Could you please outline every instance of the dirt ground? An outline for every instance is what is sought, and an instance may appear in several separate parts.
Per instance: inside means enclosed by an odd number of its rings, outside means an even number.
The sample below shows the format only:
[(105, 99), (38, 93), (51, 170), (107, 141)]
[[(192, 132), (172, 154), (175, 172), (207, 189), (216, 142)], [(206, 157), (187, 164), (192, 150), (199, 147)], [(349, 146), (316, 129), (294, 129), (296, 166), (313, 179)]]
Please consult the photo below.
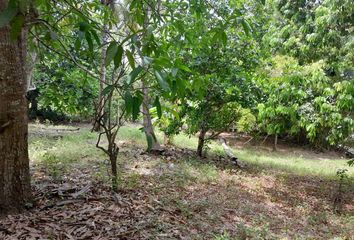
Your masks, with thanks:
[[(31, 166), (34, 201), (24, 213), (11, 215), (0, 220), (0, 239), (335, 239), (354, 239), (354, 193), (350, 189), (342, 195), (343, 207), (341, 216), (333, 213), (333, 200), (338, 184), (334, 181), (312, 176), (299, 176), (287, 173), (269, 171), (247, 167), (241, 170), (234, 167), (224, 159), (214, 156), (204, 159), (195, 158), (194, 151), (172, 147), (162, 156), (143, 154), (144, 150), (131, 142), (122, 142), (121, 159), (125, 159), (124, 172), (121, 177), (121, 185), (119, 193), (112, 193), (108, 182), (96, 176), (102, 169), (102, 161), (98, 159), (90, 159), (86, 155), (58, 180), (53, 179), (44, 166), (39, 163)], [(38, 137), (51, 135), (76, 134), (77, 129), (72, 131), (51, 129), (48, 133), (43, 129), (31, 129), (32, 135)], [(284, 147), (279, 143), (279, 150), (311, 155), (321, 159), (322, 156), (296, 147)], [(240, 147), (238, 138), (235, 147)], [(268, 151), (268, 145), (261, 151)]]

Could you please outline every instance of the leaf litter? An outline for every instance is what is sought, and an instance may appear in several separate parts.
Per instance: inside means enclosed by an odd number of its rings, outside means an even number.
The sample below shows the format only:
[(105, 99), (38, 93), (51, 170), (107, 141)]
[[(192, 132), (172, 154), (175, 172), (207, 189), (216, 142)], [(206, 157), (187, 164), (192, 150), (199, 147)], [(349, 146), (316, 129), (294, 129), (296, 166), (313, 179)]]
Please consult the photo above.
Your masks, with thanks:
[[(0, 239), (213, 239), (226, 233), (237, 239), (259, 239), (298, 238), (323, 239), (338, 237), (345, 239), (353, 239), (354, 233), (353, 225), (354, 221), (353, 192), (348, 193), (344, 216), (338, 216), (331, 213), (332, 192), (335, 185), (333, 181), (319, 179), (315, 177), (302, 177), (255, 170), (250, 167), (240, 171), (228, 163), (226, 159), (216, 156), (197, 160), (197, 166), (186, 175), (183, 163), (196, 158), (191, 150), (171, 147), (161, 156), (144, 154), (142, 149), (125, 147), (120, 154), (130, 161), (123, 167), (125, 174), (122, 178), (122, 187), (118, 193), (114, 193), (110, 190), (109, 183), (94, 178), (92, 172), (99, 168), (99, 161), (90, 161), (63, 174), (61, 180), (52, 179), (40, 164), (32, 164), (32, 175), (34, 204), (24, 213), (10, 215), (0, 220)], [(192, 175), (205, 163), (216, 167), (218, 175), (214, 178), (201, 180)], [(134, 176), (138, 176), (137, 183), (132, 187), (126, 187), (130, 176)]]

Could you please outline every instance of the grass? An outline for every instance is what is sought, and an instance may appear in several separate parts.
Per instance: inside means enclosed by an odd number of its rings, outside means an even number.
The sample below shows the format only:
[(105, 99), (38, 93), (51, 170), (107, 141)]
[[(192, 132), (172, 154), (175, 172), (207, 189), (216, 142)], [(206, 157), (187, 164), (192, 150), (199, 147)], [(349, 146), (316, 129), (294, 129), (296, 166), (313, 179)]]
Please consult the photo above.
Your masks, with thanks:
[[(178, 232), (190, 239), (213, 239), (217, 240), (250, 239), (349, 239), (353, 232), (354, 217), (350, 209), (353, 209), (353, 203), (348, 200), (346, 205), (349, 212), (340, 216), (331, 213), (332, 197), (336, 184), (333, 179), (338, 168), (346, 167), (344, 159), (320, 159), (295, 156), (291, 153), (269, 152), (250, 148), (234, 149), (236, 155), (250, 166), (244, 171), (237, 171), (231, 168), (222, 167), (210, 158), (200, 159), (193, 156), (183, 156), (170, 160), (162, 156), (155, 156), (135, 154), (136, 150), (143, 150), (146, 146), (145, 135), (135, 126), (131, 125), (121, 128), (118, 141), (121, 147), (119, 158), (120, 170), (120, 187), (129, 198), (140, 197), (144, 202), (135, 204), (143, 209), (147, 203), (154, 216), (148, 219), (151, 223), (150, 239), (158, 239), (160, 233)], [(103, 152), (95, 148), (97, 134), (89, 132), (88, 128), (83, 128), (78, 131), (58, 132), (54, 129), (63, 129), (67, 126), (53, 128), (36, 124), (30, 126), (30, 140), (29, 149), (31, 162), (34, 168), (44, 170), (54, 181), (65, 182), (77, 173), (84, 172), (78, 179), (89, 177), (96, 187), (110, 186), (109, 165)], [(197, 144), (197, 138), (181, 134), (174, 138), (173, 142), (177, 147), (195, 149)], [(215, 142), (211, 142), (209, 154), (223, 154), (223, 149)], [(34, 175), (34, 181), (43, 181)], [(158, 138), (162, 141), (162, 134), (158, 132)], [(352, 170), (349, 175), (354, 176)]]
[(56, 133), (55, 135), (50, 134), (43, 136), (43, 134), (36, 131), (39, 129), (51, 130), (60, 128), (61, 129), (68, 129), (68, 127), (62, 126), (60, 127), (56, 126), (52, 128), (47, 126), (40, 126), (36, 125), (30, 125), (30, 132), (34, 133), (29, 139), (29, 157), (32, 163), (42, 165), (46, 170), (48, 174), (56, 180), (60, 180), (64, 173), (69, 171), (76, 165), (84, 166), (85, 161), (81, 161), (84, 159), (87, 161), (104, 158), (104, 154), (99, 150), (94, 147), (95, 140), (97, 136), (96, 133), (92, 133), (86, 130), (80, 132), (70, 133), (66, 133), (62, 135)]
[[(349, 160), (339, 158), (337, 159), (318, 159), (302, 157), (297, 156), (291, 153), (268, 152), (263, 150), (255, 149), (249, 149), (246, 148), (242, 149), (233, 150), (235, 155), (243, 162), (251, 165), (260, 169), (268, 169), (284, 171), (304, 176), (305, 175), (312, 175), (331, 178), (335, 177), (337, 170), (345, 168), (349, 169), (348, 175), (354, 178), (354, 169), (348, 167), (347, 162)], [(181, 134), (173, 138), (173, 143), (177, 146), (183, 148), (196, 149), (198, 140), (195, 136), (190, 137), (183, 134)], [(217, 142), (212, 142), (209, 144), (210, 152), (221, 155), (225, 155), (222, 148)]]
[[(348, 174), (352, 179), (354, 176), (354, 169), (348, 167), (346, 159), (319, 159), (300, 157), (290, 153), (269, 152), (255, 149), (246, 148), (234, 150), (235, 155), (243, 162), (250, 165), (260, 170), (272, 170), (292, 173), (303, 176), (310, 175), (330, 178), (335, 178), (337, 170), (345, 168), (349, 169)], [(79, 159), (87, 157), (92, 158), (101, 158), (105, 155), (95, 148), (94, 144), (97, 137), (97, 133), (93, 133), (86, 131), (75, 134), (65, 135), (57, 139), (49, 137), (33, 137), (30, 141), (30, 157), (34, 162), (39, 160), (70, 163), (74, 163)], [(119, 140), (131, 142), (142, 148), (146, 148), (146, 142), (144, 134), (137, 126), (122, 126), (119, 135)], [(193, 136), (188, 136), (184, 134), (179, 134), (173, 138), (173, 144), (180, 148), (196, 149), (197, 145), (197, 138)], [(221, 146), (215, 142), (209, 144), (209, 152), (220, 155), (224, 154)], [(48, 126), (43, 126), (36, 124), (30, 126), (31, 129), (39, 129), (48, 128)], [(73, 128), (66, 126), (56, 126), (52, 129), (68, 129)], [(157, 136), (161, 143), (163, 137), (161, 132), (157, 131)], [(60, 160), (55, 158), (60, 155)], [(196, 167), (201, 170), (201, 165)], [(55, 141), (55, 146), (52, 145)]]
[[(349, 169), (348, 175), (354, 178), (354, 169), (348, 167), (346, 159), (318, 159), (302, 157), (291, 153), (269, 152), (262, 150), (244, 148), (246, 149), (240, 149), (234, 150), (235, 155), (239, 157), (240, 160), (244, 162), (260, 169), (268, 169), (283, 171), (300, 175), (311, 175), (332, 178), (334, 178), (338, 169), (347, 168)], [(146, 142), (144, 134), (136, 127), (129, 126), (127, 127), (123, 127), (120, 133), (121, 138), (125, 140), (132, 140), (140, 146), (145, 146)], [(186, 134), (179, 134), (173, 138), (172, 143), (178, 147), (196, 150), (198, 141), (197, 137), (185, 135)], [(212, 142), (209, 144), (210, 152), (215, 154), (224, 155), (222, 147), (217, 142)], [(157, 136), (161, 143), (163, 138), (161, 132), (157, 131)]]

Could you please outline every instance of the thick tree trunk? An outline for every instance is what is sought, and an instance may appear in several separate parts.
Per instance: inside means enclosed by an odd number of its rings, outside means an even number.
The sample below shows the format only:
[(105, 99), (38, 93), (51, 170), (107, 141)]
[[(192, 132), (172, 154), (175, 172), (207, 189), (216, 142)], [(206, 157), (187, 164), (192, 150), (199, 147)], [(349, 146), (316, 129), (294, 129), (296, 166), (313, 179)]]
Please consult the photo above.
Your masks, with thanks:
[(143, 126), (147, 141), (151, 144), (150, 148), (148, 150), (153, 152), (157, 151), (161, 151), (161, 147), (158, 141), (154, 132), (153, 126), (150, 113), (149, 112), (149, 92), (145, 82), (143, 78), (142, 82), (143, 100), (142, 108), (143, 118)]
[(197, 155), (200, 157), (204, 156), (203, 155), (203, 151), (205, 140), (205, 136), (207, 132), (205, 128), (202, 127), (200, 131), (200, 133), (198, 139)]
[[(29, 200), (31, 196), (28, 151), (27, 140), (28, 130), (26, 90), (27, 86), (26, 67), (25, 68), (26, 58), (26, 33), (23, 29), (17, 40), (10, 40), (10, 28), (7, 26), (0, 28), (0, 215), (15, 211), (21, 210)], [(5, 7), (8, 1), (0, 0), (0, 13)]]

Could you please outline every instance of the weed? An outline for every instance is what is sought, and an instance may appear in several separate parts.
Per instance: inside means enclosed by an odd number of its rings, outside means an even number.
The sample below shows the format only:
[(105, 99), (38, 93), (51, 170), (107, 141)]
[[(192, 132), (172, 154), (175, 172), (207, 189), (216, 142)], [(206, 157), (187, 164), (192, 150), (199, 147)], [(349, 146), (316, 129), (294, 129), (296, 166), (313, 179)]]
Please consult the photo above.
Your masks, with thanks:
[(310, 217), (308, 219), (309, 224), (313, 225), (326, 224), (328, 223), (328, 217), (326, 212), (318, 212), (320, 213), (316, 213), (312, 215), (310, 215)]
[(125, 176), (126, 177), (121, 178), (121, 181), (120, 181), (122, 185), (120, 186), (124, 189), (128, 190), (132, 190), (137, 188), (140, 182), (140, 174), (136, 173), (132, 173)]
[(175, 202), (177, 209), (180, 211), (181, 215), (187, 218), (189, 218), (193, 216), (193, 213), (189, 206), (188, 202), (187, 202), (184, 200), (182, 200), (176, 199)]
[(232, 239), (229, 233), (225, 232), (224, 233), (220, 235), (216, 235), (214, 236), (214, 240), (230, 240)]
[(46, 170), (51, 177), (55, 180), (60, 180), (66, 168), (66, 165), (55, 155), (50, 153), (46, 153), (43, 155), (42, 162)]
[(270, 234), (269, 228), (269, 224), (265, 224), (265, 225), (261, 227), (257, 227), (249, 226), (243, 224), (239, 224), (237, 225), (238, 239), (242, 240), (251, 239), (273, 239)]

